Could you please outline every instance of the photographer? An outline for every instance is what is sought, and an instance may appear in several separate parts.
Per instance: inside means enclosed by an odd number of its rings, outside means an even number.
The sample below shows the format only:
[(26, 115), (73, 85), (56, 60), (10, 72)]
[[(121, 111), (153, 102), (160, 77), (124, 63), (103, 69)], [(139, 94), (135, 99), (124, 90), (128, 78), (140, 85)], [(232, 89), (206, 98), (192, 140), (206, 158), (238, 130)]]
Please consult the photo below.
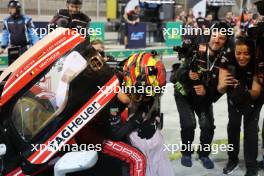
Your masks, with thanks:
[(88, 35), (89, 24), (91, 20), (89, 17), (80, 11), (82, 6), (82, 0), (67, 0), (67, 9), (59, 9), (56, 15), (54, 16), (49, 25), (49, 29), (53, 29), (59, 27), (70, 28), (76, 30), (82, 35), (84, 35), (89, 41), (89, 33)]
[(140, 23), (140, 14), (141, 10), (140, 5), (139, 7), (138, 5), (133, 8), (135, 9), (127, 13), (126, 11), (125, 14), (123, 16), (124, 19), (126, 24), (125, 28), (125, 32), (124, 43), (126, 47), (128, 43), (128, 25), (137, 25), (135, 24)]
[(255, 68), (255, 54), (254, 41), (246, 37), (242, 37), (238, 38), (235, 44), (235, 56), (234, 63), (227, 69), (220, 69), (218, 91), (222, 93), (227, 92), (228, 102), (228, 107), (229, 119), (227, 131), (228, 135), (228, 143), (233, 145), (234, 150), (228, 152), (229, 159), (227, 164), (223, 171), (224, 174), (228, 174), (232, 172), (238, 165), (238, 158), (240, 138), (240, 130), (242, 117), (243, 115), (244, 137), (244, 154), (247, 171), (245, 176), (257, 176), (258, 174), (257, 162), (258, 148), (258, 123), (260, 112), (262, 105), (260, 98), (261, 92), (261, 86), (259, 82)]
[[(264, 74), (264, 54), (263, 50), (264, 46), (264, 23), (263, 18), (259, 17), (259, 20), (255, 27), (249, 28), (248, 35), (249, 36), (255, 40), (256, 44), (256, 58), (258, 62), (259, 75), (260, 74), (262, 78)], [(264, 14), (264, 0), (254, 0), (251, 2), (255, 4), (257, 8), (259, 13), (263, 16)]]
[[(213, 107), (212, 103), (218, 100), (222, 94), (217, 91), (219, 68), (225, 65), (229, 60), (224, 56), (226, 47), (229, 41), (229, 37), (228, 33), (222, 33), (223, 30), (227, 31), (231, 28), (226, 23), (220, 22), (213, 25), (211, 29), (213, 30), (208, 45), (200, 45), (199, 51), (189, 53), (190, 48), (186, 50), (182, 48), (182, 52), (184, 52), (185, 58), (179, 69), (177, 71), (174, 78), (171, 76), (171, 80), (175, 85), (175, 98), (180, 118), (182, 144), (190, 148), (194, 139), (194, 135), (196, 124), (195, 113), (198, 117), (201, 131), (200, 138), (201, 147), (198, 152), (200, 160), (205, 168), (210, 169), (214, 168), (214, 162), (208, 157), (210, 153), (210, 147), (214, 134), (215, 124), (214, 126)], [(181, 164), (187, 167), (192, 167), (192, 162), (191, 155), (193, 151), (191, 150), (182, 150)]]
[[(263, 52), (264, 44), (264, 23), (263, 18), (262, 16), (262, 21), (260, 16), (260, 21), (258, 22), (256, 27), (252, 28), (250, 28), (249, 35), (250, 36), (256, 40), (256, 59), (258, 63), (258, 76), (263, 87), (264, 69), (264, 50)], [(264, 0), (252, 0), (252, 4), (253, 2), (255, 4), (260, 15), (264, 15)], [(264, 148), (264, 126), (264, 122), (263, 120), (262, 133), (262, 152)], [(263, 157), (263, 160), (259, 162), (259, 164), (260, 168), (264, 169), (264, 153), (262, 153)]]

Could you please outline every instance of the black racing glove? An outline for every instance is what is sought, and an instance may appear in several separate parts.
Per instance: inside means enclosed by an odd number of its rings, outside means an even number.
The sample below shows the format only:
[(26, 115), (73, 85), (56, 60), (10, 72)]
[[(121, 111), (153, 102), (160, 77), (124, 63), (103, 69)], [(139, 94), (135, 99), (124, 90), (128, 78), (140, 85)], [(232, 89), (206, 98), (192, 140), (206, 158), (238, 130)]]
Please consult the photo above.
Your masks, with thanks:
[(148, 139), (152, 138), (155, 133), (157, 129), (157, 123), (155, 119), (153, 120), (154, 119), (150, 119), (145, 121), (139, 126), (138, 132), (138, 136), (143, 139)]
[(143, 111), (137, 111), (136, 113), (132, 115), (133, 116), (129, 118), (128, 123), (129, 121), (132, 125), (133, 124), (134, 127), (137, 128), (141, 125), (143, 121), (143, 116), (142, 118), (143, 114)]
[(112, 134), (112, 140), (117, 141), (122, 140), (128, 135), (135, 130), (140, 126), (143, 120), (142, 115), (143, 114), (137, 113), (135, 114), (131, 117), (130, 118), (128, 121)]

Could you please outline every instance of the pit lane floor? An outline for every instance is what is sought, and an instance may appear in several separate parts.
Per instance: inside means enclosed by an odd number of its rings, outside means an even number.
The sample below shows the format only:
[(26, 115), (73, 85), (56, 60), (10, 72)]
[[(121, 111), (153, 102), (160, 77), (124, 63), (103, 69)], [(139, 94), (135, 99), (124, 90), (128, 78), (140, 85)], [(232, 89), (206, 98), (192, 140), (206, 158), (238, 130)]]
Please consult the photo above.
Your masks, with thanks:
[[(192, 156), (193, 160), (193, 165), (191, 168), (183, 167), (180, 162), (180, 153), (176, 151), (177, 152), (172, 153), (172, 150), (169, 154), (172, 160), (172, 164), (175, 172), (175, 176), (218, 176), (223, 175), (222, 170), (225, 165), (227, 161), (227, 152), (225, 151), (214, 150), (215, 154), (211, 154), (210, 156), (215, 163), (215, 168), (211, 170), (205, 169), (199, 161), (196, 153)], [(165, 139), (165, 145), (174, 144), (180, 144), (180, 129), (179, 118), (173, 94), (173, 84), (169, 82), (166, 86), (166, 91), (162, 98), (161, 103), (161, 108), (164, 115), (164, 127), (162, 132)], [(215, 130), (214, 143), (219, 145), (227, 142), (227, 126), (228, 118), (226, 98), (224, 95), (214, 106), (214, 112), (216, 129)], [(240, 155), (239, 154), (240, 161), (239, 168), (232, 173), (231, 176), (243, 176), (245, 173), (245, 169), (243, 153), (243, 141), (241, 136)], [(194, 144), (199, 144), (199, 134), (200, 132), (198, 124), (195, 133), (195, 139)], [(259, 124), (260, 130), (261, 132), (262, 126), (264, 114), (264, 110), (263, 109), (260, 116)], [(261, 153), (261, 133), (260, 131), (259, 136), (259, 160), (262, 158)], [(264, 172), (262, 169), (259, 173), (260, 176), (264, 176)], [(242, 127), (241, 133), (243, 137), (243, 127)]]

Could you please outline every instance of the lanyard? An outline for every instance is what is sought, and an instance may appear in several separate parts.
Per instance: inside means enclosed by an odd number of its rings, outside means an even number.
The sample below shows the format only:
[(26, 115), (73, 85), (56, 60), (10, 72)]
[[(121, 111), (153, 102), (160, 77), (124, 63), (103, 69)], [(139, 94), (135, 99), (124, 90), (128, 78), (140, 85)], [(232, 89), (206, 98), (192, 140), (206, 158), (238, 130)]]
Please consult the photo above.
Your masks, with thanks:
[(214, 61), (213, 60), (212, 64), (209, 58), (209, 47), (207, 50), (207, 69), (208, 71), (212, 71), (213, 68), (215, 64), (218, 59), (218, 57), (216, 57)]

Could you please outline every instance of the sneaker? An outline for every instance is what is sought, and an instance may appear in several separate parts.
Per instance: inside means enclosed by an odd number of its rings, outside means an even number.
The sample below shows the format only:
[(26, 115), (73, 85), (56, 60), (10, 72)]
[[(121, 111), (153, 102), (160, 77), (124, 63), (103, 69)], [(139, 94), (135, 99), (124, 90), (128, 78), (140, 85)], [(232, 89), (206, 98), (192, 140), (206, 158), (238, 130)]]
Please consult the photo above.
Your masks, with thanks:
[(247, 169), (245, 176), (259, 176), (258, 171), (258, 169)]
[(238, 168), (238, 162), (234, 162), (229, 160), (224, 169), (223, 168), (223, 173), (226, 174), (230, 174), (235, 170)]
[(264, 169), (264, 160), (258, 162), (258, 166), (260, 169)]
[(209, 169), (213, 169), (214, 168), (214, 164), (212, 160), (208, 157), (200, 157), (202, 158), (198, 158), (200, 159), (202, 163), (204, 168)]
[(186, 167), (192, 167), (192, 160), (191, 156), (183, 155), (181, 159), (181, 164)]

